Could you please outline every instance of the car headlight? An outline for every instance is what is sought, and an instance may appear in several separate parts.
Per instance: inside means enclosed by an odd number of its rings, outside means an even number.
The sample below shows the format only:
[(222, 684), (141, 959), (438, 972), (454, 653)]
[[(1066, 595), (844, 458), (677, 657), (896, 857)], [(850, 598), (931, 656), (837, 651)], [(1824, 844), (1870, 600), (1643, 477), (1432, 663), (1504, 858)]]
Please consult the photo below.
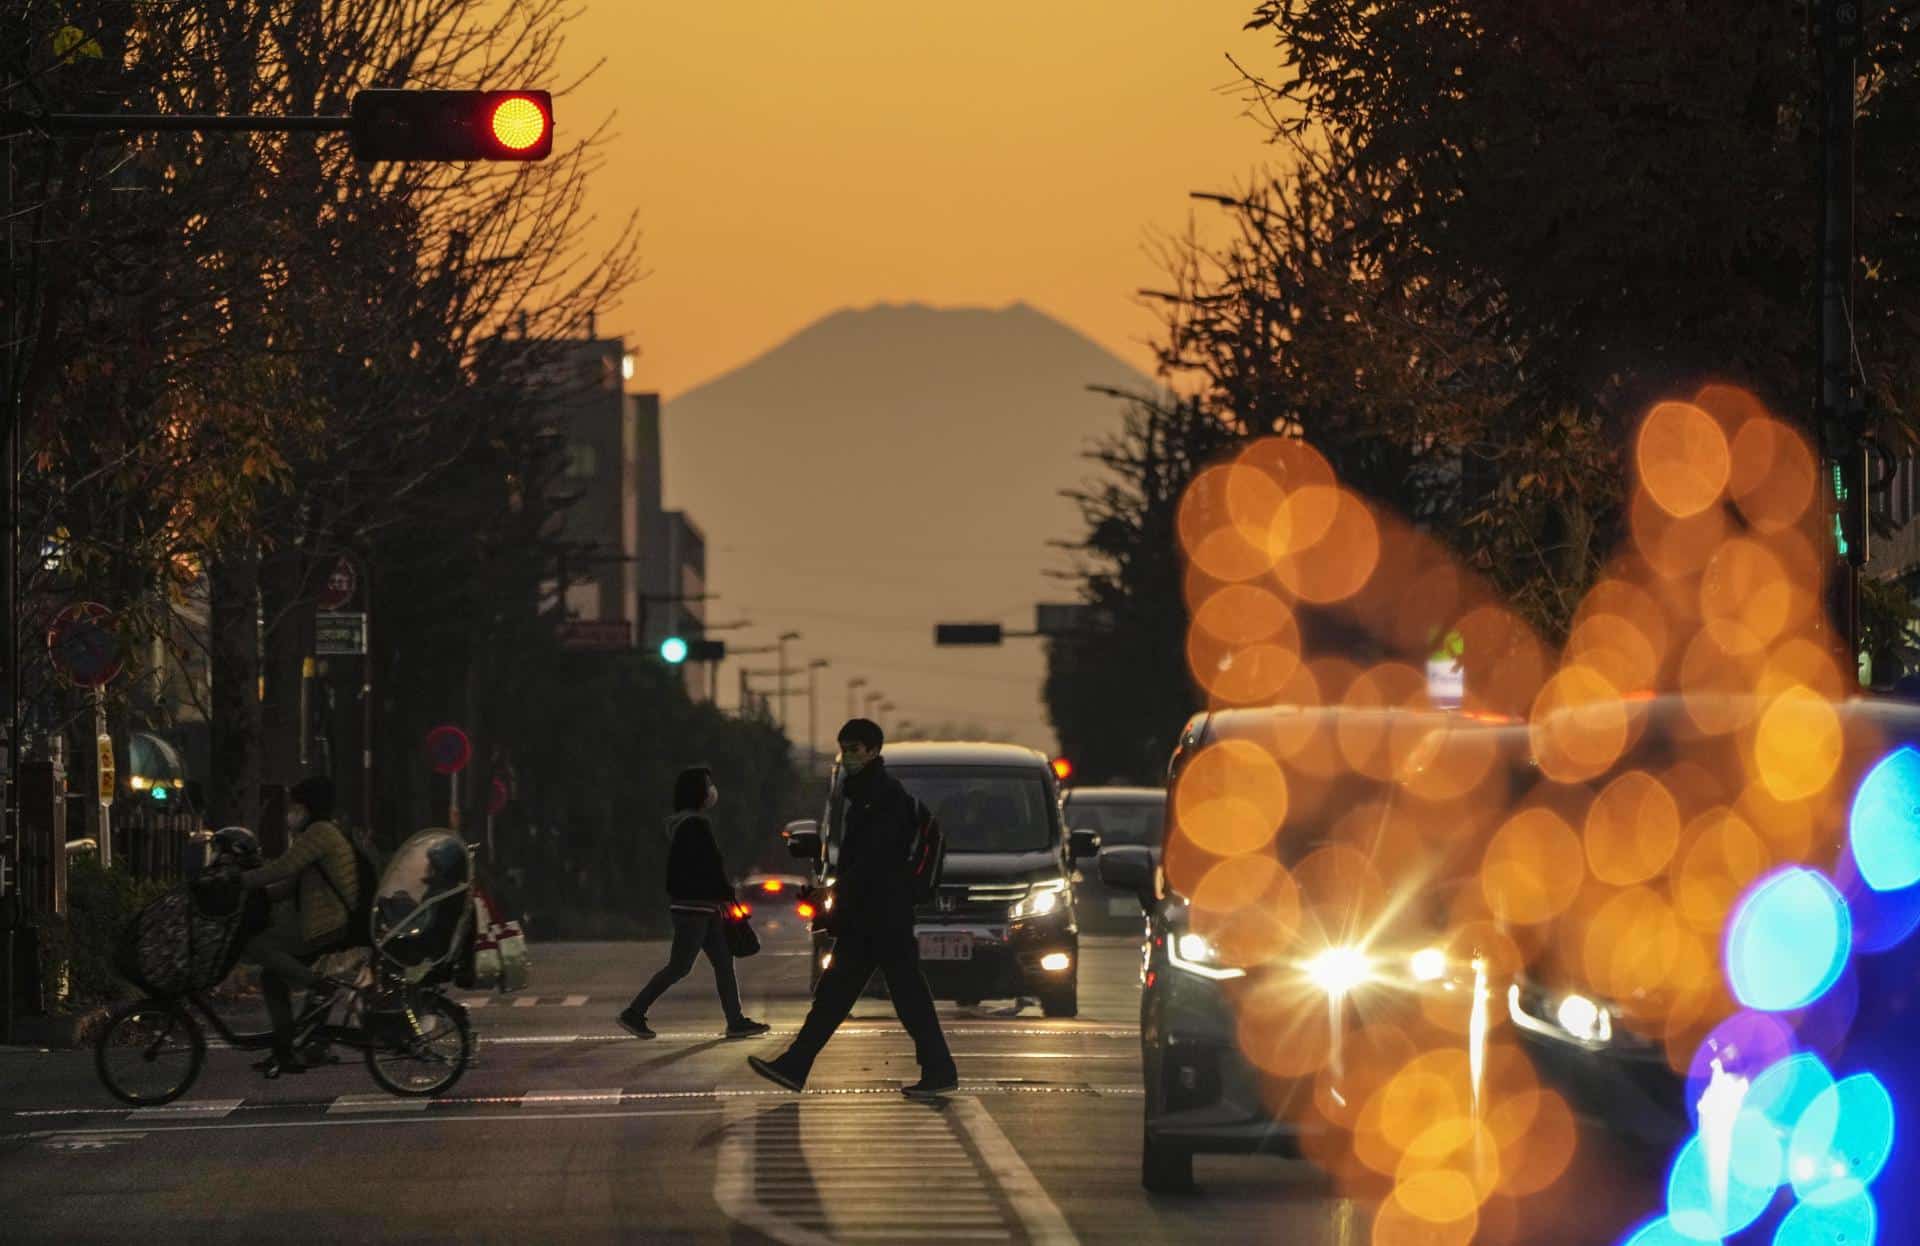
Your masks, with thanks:
[(1245, 976), (1245, 969), (1223, 964), (1217, 947), (1203, 935), (1190, 931), (1170, 936), (1167, 944), (1170, 963), (1175, 967), (1208, 979), (1224, 980)]
[(1341, 946), (1326, 949), (1304, 963), (1303, 969), (1309, 979), (1329, 996), (1347, 995), (1373, 979), (1374, 974), (1372, 962), (1364, 952), (1354, 947)]
[(1568, 993), (1550, 1004), (1548, 997), (1538, 995), (1528, 998), (1517, 983), (1508, 988), (1509, 1017), (1520, 1029), (1589, 1047), (1605, 1046), (1613, 1040), (1612, 1012), (1601, 1003), (1578, 993)]
[(1064, 894), (1069, 884), (1065, 878), (1055, 878), (1033, 884), (1024, 898), (1014, 903), (1009, 909), (1009, 918), (1016, 921), (1045, 916), (1054, 912), (1064, 903)]
[(1439, 947), (1427, 947), (1413, 954), (1409, 960), (1409, 973), (1415, 981), (1423, 983), (1436, 982), (1446, 975), (1448, 968), (1446, 953)]

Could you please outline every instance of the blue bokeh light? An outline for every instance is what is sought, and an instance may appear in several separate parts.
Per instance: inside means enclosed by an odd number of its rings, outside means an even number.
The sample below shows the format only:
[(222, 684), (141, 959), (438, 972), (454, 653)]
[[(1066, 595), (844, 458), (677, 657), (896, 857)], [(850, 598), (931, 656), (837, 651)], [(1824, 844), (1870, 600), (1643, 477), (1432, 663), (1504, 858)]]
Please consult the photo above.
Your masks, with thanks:
[(1801, 1115), (1792, 1132), (1788, 1153), (1788, 1174), (1798, 1198), (1816, 1206), (1834, 1206), (1859, 1196), (1886, 1166), (1894, 1144), (1894, 1103), (1884, 1084), (1870, 1072), (1849, 1076), (1818, 1094)]
[[(1696, 1133), (1677, 1155), (1668, 1182), (1668, 1217), (1674, 1230), (1692, 1241), (1717, 1241), (1747, 1227), (1765, 1211), (1779, 1185), (1781, 1170), (1779, 1141), (1762, 1118), (1746, 1114), (1760, 1124), (1758, 1129), (1735, 1127), (1734, 1152), (1721, 1179), (1717, 1179), (1704, 1137)], [(1766, 1162), (1769, 1147), (1772, 1159)]]
[(1769, 1068), (1751, 1083), (1745, 1099), (1745, 1107), (1764, 1116), (1778, 1129), (1783, 1137), (1790, 1136), (1811, 1104), (1836, 1083), (1825, 1065), (1818, 1057), (1808, 1053), (1801, 1053), (1790, 1057)]
[(1855, 795), (1850, 818), (1850, 843), (1863, 880), (1876, 891), (1896, 891), (1920, 883), (1920, 750), (1904, 745), (1878, 762), (1866, 776)]
[(1863, 1190), (1842, 1202), (1825, 1206), (1807, 1202), (1798, 1203), (1782, 1221), (1774, 1237), (1774, 1246), (1871, 1246), (1876, 1237), (1878, 1218), (1876, 1207), (1870, 1194)]
[(1766, 877), (1741, 900), (1730, 923), (1725, 946), (1727, 973), (1735, 997), (1746, 1006), (1770, 1013), (1805, 1008), (1829, 990), (1844, 970), (1851, 950), (1851, 920), (1844, 897), (1822, 873), (1799, 867), (1788, 867)]
[(1720, 1239), (1709, 1239), (1704, 1244), (1702, 1239), (1690, 1237), (1680, 1232), (1667, 1217), (1660, 1217), (1641, 1226), (1630, 1233), (1620, 1246), (1719, 1246)]

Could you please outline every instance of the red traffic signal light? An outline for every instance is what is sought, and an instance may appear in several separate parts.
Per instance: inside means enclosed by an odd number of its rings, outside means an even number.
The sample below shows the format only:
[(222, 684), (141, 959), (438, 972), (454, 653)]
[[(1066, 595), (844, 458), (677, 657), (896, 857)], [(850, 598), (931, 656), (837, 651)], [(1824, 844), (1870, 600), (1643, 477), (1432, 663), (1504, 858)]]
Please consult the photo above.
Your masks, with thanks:
[(551, 94), (547, 91), (429, 90), (369, 90), (356, 93), (351, 106), (349, 131), (355, 158), (370, 161), (403, 160), (425, 161), (540, 160), (551, 154), (553, 134)]

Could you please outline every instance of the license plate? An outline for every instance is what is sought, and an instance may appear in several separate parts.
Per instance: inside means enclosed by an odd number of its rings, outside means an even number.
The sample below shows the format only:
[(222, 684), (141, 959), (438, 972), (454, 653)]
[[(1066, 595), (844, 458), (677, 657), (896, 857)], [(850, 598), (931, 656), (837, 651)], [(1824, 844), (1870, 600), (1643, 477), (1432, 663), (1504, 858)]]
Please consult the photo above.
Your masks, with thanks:
[(973, 959), (973, 940), (971, 932), (925, 932), (918, 934), (920, 959), (934, 961), (964, 961)]
[(1141, 909), (1138, 900), (1130, 897), (1113, 897), (1108, 899), (1107, 910), (1110, 916), (1123, 917), (1140, 915)]

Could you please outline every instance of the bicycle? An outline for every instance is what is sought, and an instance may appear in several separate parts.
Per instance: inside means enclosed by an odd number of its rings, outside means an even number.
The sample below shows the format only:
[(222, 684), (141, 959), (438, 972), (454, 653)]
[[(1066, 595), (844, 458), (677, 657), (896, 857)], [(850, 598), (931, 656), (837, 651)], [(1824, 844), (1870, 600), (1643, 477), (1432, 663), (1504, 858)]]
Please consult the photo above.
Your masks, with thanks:
[[(311, 992), (293, 1026), (293, 1047), (336, 1044), (361, 1050), (373, 1081), (396, 1096), (427, 1097), (442, 1094), (456, 1083), (472, 1059), (473, 1037), (467, 1010), (442, 992), (472, 940), (470, 851), (456, 835), (436, 827), (413, 835), (394, 853), (379, 881), (369, 923), (370, 952), (353, 983), (323, 977), (328, 990)], [(149, 995), (114, 1011), (95, 1042), (96, 1072), (111, 1095), (132, 1107), (158, 1106), (175, 1100), (195, 1083), (205, 1065), (207, 1042), (196, 1012), (233, 1048), (244, 1051), (271, 1050), (273, 1033), (236, 1033), (207, 1002), (204, 991), (226, 976), (237, 954), (238, 909), (231, 898), (215, 910), (195, 952), (195, 926), (185, 918), (197, 890), (212, 899), (217, 887), (237, 888), (237, 867), (258, 854), (247, 845), (253, 836), (242, 829), (230, 834), (218, 858), (220, 874), (148, 905), (157, 918), (144, 929), (158, 935), (160, 970), (138, 963), (147, 945), (128, 948), (127, 977), (149, 989)], [(344, 1024), (331, 1022), (334, 1009), (345, 1003)]]
[[(466, 1009), (433, 986), (406, 983), (394, 974), (376, 971), (371, 985), (339, 983), (316, 999), (311, 993), (293, 1027), (296, 1050), (317, 1043), (360, 1049), (374, 1083), (394, 1094), (413, 1098), (442, 1095), (458, 1081), (472, 1058), (473, 1037)], [(193, 1014), (203, 1016), (225, 1043), (239, 1051), (271, 1050), (273, 1032), (236, 1033), (197, 991), (173, 996), (150, 996), (116, 1009), (95, 1042), (95, 1068), (110, 1095), (133, 1107), (168, 1104), (191, 1088), (204, 1068), (207, 1046), (205, 1032)], [(328, 1019), (342, 1002), (347, 1006), (345, 1024), (331, 1024)]]

